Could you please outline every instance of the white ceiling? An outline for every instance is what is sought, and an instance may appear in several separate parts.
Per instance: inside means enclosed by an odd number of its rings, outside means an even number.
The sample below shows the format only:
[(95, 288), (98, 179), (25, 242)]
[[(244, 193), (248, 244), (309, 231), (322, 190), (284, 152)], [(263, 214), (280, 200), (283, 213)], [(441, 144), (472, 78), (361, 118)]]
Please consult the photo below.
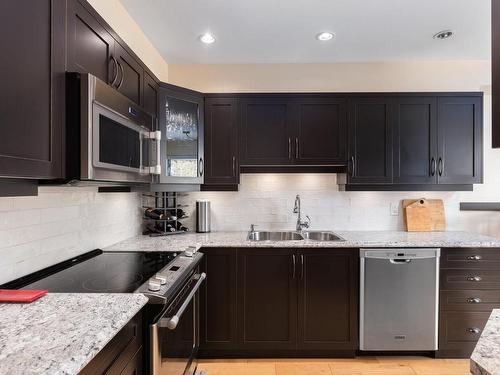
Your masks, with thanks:
[[(120, 0), (168, 63), (306, 63), (384, 61), (424, 59), (490, 59), (490, 0)], [(213, 32), (217, 40), (213, 45), (204, 45), (198, 41), (198, 36), (207, 31)], [(434, 40), (433, 33), (450, 28), (457, 33), (449, 40)], [(336, 34), (335, 39), (329, 42), (318, 42), (314, 36), (325, 29)]]

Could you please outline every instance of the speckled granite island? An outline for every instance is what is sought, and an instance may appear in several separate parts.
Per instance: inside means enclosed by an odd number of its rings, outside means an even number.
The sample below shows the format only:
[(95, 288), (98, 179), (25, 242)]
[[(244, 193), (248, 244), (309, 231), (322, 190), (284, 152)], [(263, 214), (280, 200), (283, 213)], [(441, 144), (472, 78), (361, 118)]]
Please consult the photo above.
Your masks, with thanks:
[(80, 294), (50, 293), (31, 304), (0, 304), (0, 374), (62, 374), (67, 375), (78, 374), (134, 316), (147, 302), (147, 298), (141, 294)]
[(496, 375), (500, 374), (500, 309), (494, 309), (483, 331), (471, 357), (471, 373), (475, 375)]
[(471, 233), (454, 231), (438, 232), (421, 232), (389, 231), (333, 231), (346, 241), (328, 241), (322, 242), (306, 240), (294, 241), (270, 241), (256, 242), (247, 240), (248, 232), (215, 232), (203, 234), (197, 233), (191, 233), (160, 237), (138, 236), (118, 243), (103, 249), (107, 251), (183, 251), (190, 247), (198, 249), (202, 247), (264, 247), (289, 248), (293, 247), (302, 248), (348, 248), (371, 247), (462, 247), (466, 248), (481, 247), (500, 247), (500, 239)]

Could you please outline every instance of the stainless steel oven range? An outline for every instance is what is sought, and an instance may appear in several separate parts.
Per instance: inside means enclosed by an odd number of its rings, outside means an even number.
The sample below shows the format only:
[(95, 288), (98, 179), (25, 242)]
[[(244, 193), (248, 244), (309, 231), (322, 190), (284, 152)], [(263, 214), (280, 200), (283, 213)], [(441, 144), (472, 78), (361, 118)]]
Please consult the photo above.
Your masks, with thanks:
[[(196, 252), (192, 258), (181, 255), (159, 272), (145, 284), (140, 287), (136, 292), (145, 294), (149, 299), (149, 303), (161, 306), (149, 321), (150, 375), (193, 375), (197, 373), (197, 364), (196, 360), (199, 343), (199, 289), (206, 277), (206, 273), (200, 273), (197, 266), (202, 255)], [(179, 272), (185, 275), (179, 282)]]

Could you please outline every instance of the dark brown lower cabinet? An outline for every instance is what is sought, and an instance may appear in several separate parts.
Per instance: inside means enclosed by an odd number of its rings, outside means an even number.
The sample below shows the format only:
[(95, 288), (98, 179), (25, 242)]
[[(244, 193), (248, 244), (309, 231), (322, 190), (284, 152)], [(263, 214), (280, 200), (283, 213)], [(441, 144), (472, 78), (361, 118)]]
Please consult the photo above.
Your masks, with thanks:
[(202, 295), (200, 357), (274, 357), (327, 356), (353, 356), (358, 345), (358, 256), (354, 249), (317, 249), (255, 248), (208, 248), (201, 251), (205, 253), (203, 267), (208, 276)]
[(238, 250), (238, 340), (241, 348), (249, 350), (294, 350), (297, 346), (297, 279), (298, 273), (297, 256), (294, 249), (260, 249), (250, 248)]
[(351, 249), (344, 250), (340, 249), (305, 249), (298, 254), (300, 265), (298, 303), (299, 308), (298, 319), (298, 348), (306, 350), (356, 350), (358, 345), (358, 258), (356, 252)]
[(138, 312), (118, 333), (82, 370), (78, 375), (96, 375), (100, 374), (113, 375), (140, 375), (144, 373), (143, 348), (143, 325), (142, 312)]
[(497, 249), (463, 249), (451, 248), (442, 250), (440, 276), (440, 307), (439, 330), (439, 349), (437, 356), (443, 358), (469, 358), (482, 332), (493, 308), (500, 308), (500, 266), (498, 262)]
[(201, 266), (201, 270), (207, 273), (208, 277), (201, 289), (200, 296), (200, 355), (207, 357), (214, 355), (218, 351), (230, 351), (237, 347), (236, 324), (236, 288), (237, 250), (233, 248), (206, 248), (201, 251), (204, 253)]

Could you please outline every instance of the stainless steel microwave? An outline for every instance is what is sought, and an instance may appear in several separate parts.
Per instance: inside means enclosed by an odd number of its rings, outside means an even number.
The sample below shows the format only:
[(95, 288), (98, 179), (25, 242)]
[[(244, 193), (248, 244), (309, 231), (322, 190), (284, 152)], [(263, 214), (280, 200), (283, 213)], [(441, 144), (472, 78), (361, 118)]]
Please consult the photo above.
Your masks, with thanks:
[(161, 173), (160, 153), (161, 139), (161, 132), (155, 130), (154, 118), (129, 99), (104, 82), (90, 74), (69, 73), (67, 81), (68, 97), (66, 138), (67, 160), (67, 166), (66, 170), (68, 179), (86, 182), (100, 182), (123, 183), (132, 185), (150, 183), (154, 182)]

